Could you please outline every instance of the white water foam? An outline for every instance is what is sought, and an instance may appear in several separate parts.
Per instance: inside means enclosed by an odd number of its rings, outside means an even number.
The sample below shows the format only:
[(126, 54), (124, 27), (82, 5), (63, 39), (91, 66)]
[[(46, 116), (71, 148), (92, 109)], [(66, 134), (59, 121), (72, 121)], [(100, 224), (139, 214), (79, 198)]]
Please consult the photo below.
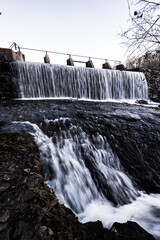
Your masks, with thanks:
[(113, 206), (110, 202), (94, 201), (87, 205), (84, 212), (78, 214), (79, 220), (84, 223), (91, 221), (95, 221), (100, 220), (105, 228), (110, 228), (114, 222), (117, 222), (124, 223), (128, 221), (132, 221), (136, 222), (147, 231), (156, 237), (156, 239), (160, 239), (160, 194), (152, 194), (148, 195), (144, 193), (141, 192), (141, 196), (136, 198), (136, 200), (129, 204), (126, 204), (122, 206), (116, 207)]

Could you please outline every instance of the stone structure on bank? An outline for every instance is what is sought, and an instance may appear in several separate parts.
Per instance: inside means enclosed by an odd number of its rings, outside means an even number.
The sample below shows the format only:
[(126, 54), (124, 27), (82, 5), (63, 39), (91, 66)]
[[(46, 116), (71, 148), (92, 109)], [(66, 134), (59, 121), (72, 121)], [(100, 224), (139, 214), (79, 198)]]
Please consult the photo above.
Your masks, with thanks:
[(10, 71), (9, 61), (4, 58), (0, 57), (0, 100), (7, 99), (13, 98), (12, 97), (12, 83)]
[(21, 53), (20, 49), (16, 52), (15, 52), (11, 49), (4, 48), (0, 48), (0, 100), (3, 100), (10, 99), (13, 97), (12, 80), (10, 68), (10, 62), (13, 61), (19, 60), (21, 61), (25, 61), (25, 56)]
[(148, 84), (148, 93), (149, 97), (151, 100), (160, 102), (160, 70), (152, 69), (145, 69), (141, 70), (143, 71), (146, 77)]

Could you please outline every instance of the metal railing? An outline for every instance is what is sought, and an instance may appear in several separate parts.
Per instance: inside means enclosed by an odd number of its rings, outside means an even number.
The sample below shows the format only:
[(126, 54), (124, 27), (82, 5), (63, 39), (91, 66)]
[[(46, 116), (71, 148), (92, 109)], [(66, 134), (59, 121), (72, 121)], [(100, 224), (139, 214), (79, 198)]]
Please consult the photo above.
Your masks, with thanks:
[[(48, 53), (61, 55), (65, 55), (70, 57), (74, 56), (72, 57), (86, 58), (90, 60), (93, 59), (98, 60), (102, 60), (106, 62), (109, 61), (117, 62), (121, 63), (121, 61), (117, 60), (110, 59), (106, 58), (92, 57), (80, 55), (68, 53), (57, 52), (48, 50), (37, 49), (31, 48), (21, 47), (17, 44), (14, 41), (9, 48), (13, 49), (14, 48), (19, 51), (22, 50), (34, 51)], [(82, 61), (78, 61), (74, 60), (74, 62), (84, 62)]]

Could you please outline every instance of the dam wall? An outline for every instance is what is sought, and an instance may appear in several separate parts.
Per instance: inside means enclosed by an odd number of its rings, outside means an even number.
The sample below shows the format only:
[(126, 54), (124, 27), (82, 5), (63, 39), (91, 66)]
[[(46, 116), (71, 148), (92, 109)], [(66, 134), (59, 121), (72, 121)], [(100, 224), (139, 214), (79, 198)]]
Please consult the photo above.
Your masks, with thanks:
[[(13, 88), (13, 75), (17, 75), (15, 68), (13, 74), (13, 69), (11, 69), (11, 63), (16, 61), (21, 62), (25, 62), (25, 57), (21, 52), (19, 47), (16, 52), (11, 49), (4, 48), (0, 48), (0, 100), (5, 100), (12, 99), (20, 96), (16, 96), (16, 92), (15, 85)], [(160, 73), (156, 72), (156, 76), (155, 78), (155, 73), (150, 72), (149, 70), (144, 70), (146, 71), (143, 71), (147, 80), (148, 86), (148, 97), (156, 101), (160, 101)], [(125, 67), (121, 64), (115, 68), (119, 71), (115, 71), (118, 72), (125, 72), (129, 71), (138, 72), (142, 70), (138, 69), (125, 69)], [(94, 70), (91, 70), (93, 73), (97, 71), (94, 67), (93, 61), (89, 60), (91, 61), (86, 62), (86, 69), (87, 67), (89, 72), (91, 68)], [(102, 65), (103, 71), (110, 71), (112, 72), (110, 65), (106, 62), (106, 63)], [(74, 66), (74, 60), (70, 57), (67, 61), (68, 68), (70, 67), (77, 68), (75, 67)], [(48, 66), (51, 65), (50, 60), (48, 55), (46, 55), (44, 59), (44, 61)], [(129, 80), (127, 80), (126, 85), (128, 81)], [(17, 80), (20, 81), (21, 79)], [(32, 84), (32, 82), (29, 83)], [(111, 95), (114, 96), (114, 94)], [(104, 97), (103, 100), (105, 100)], [(117, 76), (119, 75), (118, 73)], [(101, 100), (103, 99), (98, 99)]]

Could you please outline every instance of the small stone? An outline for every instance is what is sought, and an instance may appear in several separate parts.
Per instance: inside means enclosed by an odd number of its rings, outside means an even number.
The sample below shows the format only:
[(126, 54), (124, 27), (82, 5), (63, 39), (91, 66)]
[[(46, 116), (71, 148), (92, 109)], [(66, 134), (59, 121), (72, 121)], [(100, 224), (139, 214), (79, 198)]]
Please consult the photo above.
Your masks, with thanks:
[(48, 232), (51, 237), (53, 235), (53, 231), (49, 228), (48, 227)]
[(45, 232), (47, 229), (47, 227), (45, 226), (41, 226), (40, 228), (42, 232)]
[(15, 166), (13, 165), (11, 165), (8, 169), (9, 172), (12, 173), (15, 171)]
[(44, 240), (49, 238), (47, 238), (48, 234), (47, 227), (45, 226), (40, 226), (39, 230), (38, 231), (38, 235), (40, 239), (44, 239)]
[(29, 173), (30, 173), (31, 169), (30, 171), (30, 168), (26, 168), (28, 169), (23, 169), (24, 172)]
[(10, 179), (11, 178), (7, 175), (4, 175), (3, 179), (6, 181), (9, 181)]

